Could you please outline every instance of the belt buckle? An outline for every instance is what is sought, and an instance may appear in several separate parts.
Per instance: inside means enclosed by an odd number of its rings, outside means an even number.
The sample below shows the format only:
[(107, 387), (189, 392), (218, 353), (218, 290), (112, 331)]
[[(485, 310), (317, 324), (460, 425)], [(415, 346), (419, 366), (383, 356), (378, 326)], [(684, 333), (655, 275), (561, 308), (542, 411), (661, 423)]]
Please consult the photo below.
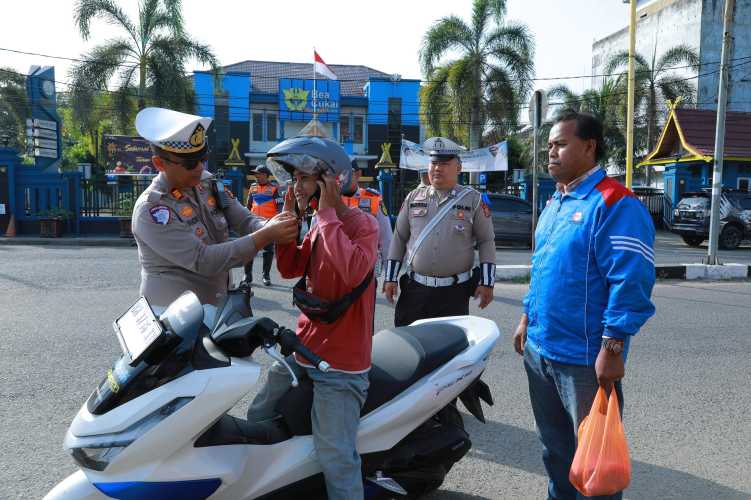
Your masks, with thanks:
[(429, 286), (434, 287), (438, 287), (438, 278), (436, 277), (428, 277), (428, 282)]
[(453, 282), (451, 286), (455, 286), (456, 285), (459, 283), (459, 278), (457, 274), (453, 275)]

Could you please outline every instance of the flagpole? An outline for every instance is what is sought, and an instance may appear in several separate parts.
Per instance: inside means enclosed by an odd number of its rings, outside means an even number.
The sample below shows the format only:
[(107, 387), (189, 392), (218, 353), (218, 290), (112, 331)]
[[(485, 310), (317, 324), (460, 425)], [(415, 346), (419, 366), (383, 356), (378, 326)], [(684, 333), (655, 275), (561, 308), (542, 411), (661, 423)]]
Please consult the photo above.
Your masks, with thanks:
[(313, 75), (313, 120), (316, 120), (317, 116), (317, 101), (316, 80), (317, 82), (316, 75), (316, 60), (315, 58), (316, 52), (314, 47), (314, 52)]

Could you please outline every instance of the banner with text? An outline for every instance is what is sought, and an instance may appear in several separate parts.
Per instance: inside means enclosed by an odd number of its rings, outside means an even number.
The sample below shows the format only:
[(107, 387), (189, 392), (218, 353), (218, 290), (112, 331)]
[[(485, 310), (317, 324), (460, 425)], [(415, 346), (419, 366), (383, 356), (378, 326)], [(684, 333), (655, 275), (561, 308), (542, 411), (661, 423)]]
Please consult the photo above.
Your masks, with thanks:
[(149, 144), (145, 139), (138, 137), (111, 135), (104, 135), (102, 141), (105, 157), (105, 165), (108, 170), (112, 170), (117, 166), (117, 162), (121, 162), (122, 166), (131, 171), (139, 172), (143, 167), (151, 165), (152, 152)]

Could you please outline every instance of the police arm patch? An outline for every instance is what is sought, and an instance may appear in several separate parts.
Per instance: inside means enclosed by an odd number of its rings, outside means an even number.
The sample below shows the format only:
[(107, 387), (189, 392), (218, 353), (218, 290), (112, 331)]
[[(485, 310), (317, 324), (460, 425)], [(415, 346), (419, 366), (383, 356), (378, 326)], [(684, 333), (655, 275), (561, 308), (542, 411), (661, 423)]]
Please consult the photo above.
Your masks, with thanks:
[(161, 225), (165, 225), (169, 223), (171, 218), (171, 214), (169, 208), (163, 205), (158, 205), (153, 207), (149, 210), (152, 220), (156, 223)]
[(481, 201), (481, 206), (483, 213), (483, 215), (487, 218), (491, 216), (491, 211), (488, 205), (483, 201)]
[(486, 218), (488, 218), (491, 216), (491, 212), (490, 208), (491, 202), (489, 197), (486, 193), (482, 193), (481, 196), (481, 206), (483, 213)]

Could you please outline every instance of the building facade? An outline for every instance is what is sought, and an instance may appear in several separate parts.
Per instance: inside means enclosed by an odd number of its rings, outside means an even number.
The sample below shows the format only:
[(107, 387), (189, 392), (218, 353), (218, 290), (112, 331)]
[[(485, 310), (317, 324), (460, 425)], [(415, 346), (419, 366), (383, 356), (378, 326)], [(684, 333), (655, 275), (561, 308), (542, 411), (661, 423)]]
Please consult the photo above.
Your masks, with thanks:
[[(694, 48), (699, 54), (701, 66), (698, 71), (688, 68), (679, 68), (670, 71), (680, 77), (691, 78), (698, 90), (697, 109), (716, 109), (723, 30), (724, 0), (638, 0), (637, 7), (636, 51), (650, 62), (652, 58), (658, 59), (671, 48), (683, 44)], [(729, 57), (731, 69), (729, 78), (728, 109), (732, 111), (751, 112), (751, 0), (736, 0), (733, 31), (734, 38), (732, 50)], [(628, 26), (617, 32), (594, 42), (592, 50), (592, 75), (602, 75), (610, 57), (617, 52), (628, 50)], [(594, 88), (599, 87), (604, 77), (595, 76), (592, 83)]]
[(366, 177), (376, 174), (372, 168), (380, 156), (382, 143), (390, 141), (392, 157), (398, 163), (401, 136), (416, 143), (424, 140), (419, 118), (419, 81), (403, 79), (365, 66), (347, 65), (328, 65), (337, 76), (337, 80), (330, 80), (320, 74), (313, 78), (313, 64), (257, 61), (245, 61), (224, 67), (221, 86), (217, 86), (211, 73), (195, 72), (196, 113), (216, 119), (210, 137), (213, 153), (212, 163), (217, 166), (256, 166), (263, 163), (267, 151), (282, 140), (297, 135), (312, 118), (314, 113), (328, 135), (341, 143), (345, 150), (366, 169)]
[[(664, 173), (664, 194), (670, 210), (674, 209), (684, 193), (711, 188), (713, 180), (713, 169), (715, 158), (715, 143), (716, 112), (712, 110), (674, 109), (669, 112), (667, 120), (656, 146), (641, 164)], [(726, 117), (726, 137), (724, 147), (722, 182), (724, 188), (751, 192), (751, 113), (729, 112)]]

